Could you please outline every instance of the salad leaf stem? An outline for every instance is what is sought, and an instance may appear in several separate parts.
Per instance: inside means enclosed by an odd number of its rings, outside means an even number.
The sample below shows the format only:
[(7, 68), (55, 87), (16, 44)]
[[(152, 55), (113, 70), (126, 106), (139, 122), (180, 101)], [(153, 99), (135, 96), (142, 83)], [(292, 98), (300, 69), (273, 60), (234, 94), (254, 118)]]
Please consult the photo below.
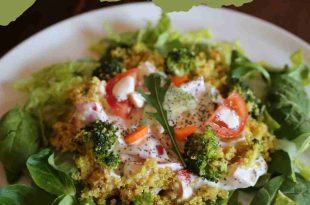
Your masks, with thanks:
[(150, 93), (151, 94), (146, 94), (145, 92), (141, 92), (141, 93), (145, 99), (151, 106), (155, 108), (157, 112), (155, 113), (150, 113), (163, 127), (169, 136), (175, 152), (177, 155), (183, 166), (186, 167), (186, 165), (181, 152), (180, 151), (176, 142), (175, 136), (173, 128), (169, 125), (168, 121), (167, 112), (164, 108), (163, 105), (166, 93), (168, 90), (170, 86), (170, 81), (167, 81), (163, 86), (162, 83), (162, 78), (163, 77), (158, 74), (151, 74), (151, 75), (144, 77), (144, 84)]

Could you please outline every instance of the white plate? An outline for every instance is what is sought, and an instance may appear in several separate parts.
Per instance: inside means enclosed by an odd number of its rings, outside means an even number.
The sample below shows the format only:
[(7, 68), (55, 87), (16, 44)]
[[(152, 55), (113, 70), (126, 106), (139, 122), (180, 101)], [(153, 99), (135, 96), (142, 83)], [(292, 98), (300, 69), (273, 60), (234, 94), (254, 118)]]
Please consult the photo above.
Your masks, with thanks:
[[(158, 19), (160, 12), (159, 8), (150, 3), (136, 3), (112, 7), (98, 10), (74, 17), (57, 24), (33, 36), (12, 50), (0, 60), (0, 116), (9, 109), (21, 102), (22, 96), (14, 91), (13, 86), (14, 81), (23, 77), (29, 76), (31, 72), (38, 70), (53, 63), (57, 63), (91, 55), (88, 49), (90, 44), (100, 39), (104, 34), (103, 26), (105, 23), (112, 24), (118, 31), (133, 30), (140, 28), (146, 25), (147, 20), (154, 22)], [(211, 28), (216, 39), (232, 41), (239, 40), (246, 52), (253, 60), (269, 62), (276, 66), (282, 67), (285, 63), (288, 63), (289, 55), (294, 51), (298, 49), (303, 49), (306, 62), (310, 65), (310, 47), (307, 43), (290, 33), (269, 23), (247, 15), (226, 9), (214, 9), (203, 6), (193, 8), (188, 12), (171, 13), (172, 24), (176, 29), (184, 31), (206, 28)], [(5, 183), (5, 179), (4, 175), (0, 173), (0, 187)]]

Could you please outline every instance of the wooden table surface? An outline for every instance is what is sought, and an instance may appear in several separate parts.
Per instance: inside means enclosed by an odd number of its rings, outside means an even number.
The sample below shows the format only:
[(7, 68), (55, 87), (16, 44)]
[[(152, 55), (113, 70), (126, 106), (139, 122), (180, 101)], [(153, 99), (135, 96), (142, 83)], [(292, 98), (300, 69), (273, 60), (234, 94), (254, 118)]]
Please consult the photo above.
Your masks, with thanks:
[[(37, 32), (55, 23), (72, 16), (95, 9), (123, 3), (136, 2), (138, 0), (124, 1), (111, 3), (107, 2), (99, 2), (99, 0), (37, 0), (35, 4), (14, 22), (7, 26), (3, 27), (0, 26), (0, 56), (1, 56), (25, 39)], [(295, 34), (309, 43), (310, 41), (310, 0), (254, 0), (253, 2), (238, 8), (234, 7), (229, 7), (229, 8), (253, 15), (273, 23)]]

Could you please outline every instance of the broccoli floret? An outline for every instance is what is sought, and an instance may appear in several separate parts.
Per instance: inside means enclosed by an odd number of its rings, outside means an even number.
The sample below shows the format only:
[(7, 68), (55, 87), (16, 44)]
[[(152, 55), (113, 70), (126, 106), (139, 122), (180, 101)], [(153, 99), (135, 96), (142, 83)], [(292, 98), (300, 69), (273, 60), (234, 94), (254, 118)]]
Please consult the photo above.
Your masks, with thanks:
[(165, 61), (166, 67), (166, 73), (178, 76), (182, 76), (190, 74), (191, 71), (195, 68), (196, 62), (195, 57), (195, 53), (190, 50), (186, 48), (182, 48), (180, 49), (174, 49), (168, 53), (168, 54)]
[(86, 126), (78, 135), (79, 142), (85, 145), (86, 149), (91, 149), (96, 159), (96, 162), (106, 168), (112, 169), (117, 168), (120, 162), (120, 158), (118, 154), (114, 153), (112, 149), (115, 144), (117, 140), (117, 136), (116, 133), (117, 129), (113, 127), (113, 125), (107, 122), (103, 122), (99, 120), (91, 123)]
[(125, 71), (126, 69), (122, 63), (117, 60), (113, 59), (104, 59), (106, 60), (102, 60), (101, 66), (94, 70), (93, 75), (94, 76), (95, 76), (102, 80), (109, 80), (118, 74)]
[(144, 193), (140, 195), (133, 198), (132, 203), (134, 205), (152, 205), (153, 203), (153, 198), (152, 194), (148, 193)]
[(245, 101), (247, 105), (248, 111), (253, 118), (258, 118), (261, 114), (263, 110), (263, 105), (260, 99), (256, 97), (250, 87), (241, 81), (237, 79), (232, 79), (233, 90), (232, 88), (232, 90), (240, 94)]
[(224, 155), (222, 149), (219, 144), (217, 137), (210, 126), (208, 126), (203, 134), (194, 134), (187, 138), (185, 145), (185, 161), (188, 169), (198, 176), (205, 178), (209, 180), (216, 181), (222, 177), (227, 171), (227, 166), (228, 162), (224, 159)]

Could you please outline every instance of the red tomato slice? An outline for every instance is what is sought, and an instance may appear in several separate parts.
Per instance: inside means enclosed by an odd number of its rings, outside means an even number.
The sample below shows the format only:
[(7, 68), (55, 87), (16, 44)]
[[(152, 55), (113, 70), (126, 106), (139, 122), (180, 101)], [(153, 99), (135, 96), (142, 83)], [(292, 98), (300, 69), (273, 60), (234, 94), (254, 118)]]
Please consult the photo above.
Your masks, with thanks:
[[(247, 107), (245, 102), (242, 98), (238, 93), (233, 92), (228, 96), (224, 102), (224, 105), (220, 106), (215, 112), (207, 121), (205, 125), (210, 125), (212, 128), (216, 133), (219, 138), (224, 139), (232, 139), (240, 136), (245, 127), (246, 123), (248, 119), (248, 112)], [(226, 124), (218, 119), (218, 113), (224, 108), (228, 108), (232, 110), (238, 115), (239, 119), (239, 125), (238, 127), (234, 129), (230, 129)]]
[(136, 80), (136, 86), (137, 84), (138, 70), (135, 68), (119, 74), (110, 80), (109, 80), (107, 84), (106, 89), (107, 102), (116, 115), (123, 118), (127, 118), (132, 108), (132, 106), (129, 100), (127, 100), (119, 102), (117, 100), (114, 96), (112, 92), (114, 87), (118, 81), (127, 76), (131, 76), (135, 78)]

